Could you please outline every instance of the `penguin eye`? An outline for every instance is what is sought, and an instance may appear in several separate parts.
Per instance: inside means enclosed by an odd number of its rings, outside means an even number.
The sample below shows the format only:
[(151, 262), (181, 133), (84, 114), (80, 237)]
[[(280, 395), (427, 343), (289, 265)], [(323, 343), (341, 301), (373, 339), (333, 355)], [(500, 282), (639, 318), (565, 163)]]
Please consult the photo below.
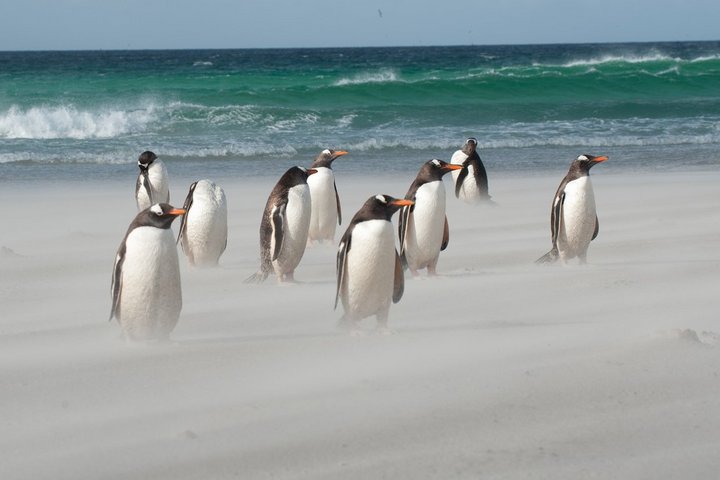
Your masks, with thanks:
[(158, 204), (156, 204), (151, 207), (150, 211), (159, 216), (163, 215), (164, 211), (163, 213), (162, 207)]

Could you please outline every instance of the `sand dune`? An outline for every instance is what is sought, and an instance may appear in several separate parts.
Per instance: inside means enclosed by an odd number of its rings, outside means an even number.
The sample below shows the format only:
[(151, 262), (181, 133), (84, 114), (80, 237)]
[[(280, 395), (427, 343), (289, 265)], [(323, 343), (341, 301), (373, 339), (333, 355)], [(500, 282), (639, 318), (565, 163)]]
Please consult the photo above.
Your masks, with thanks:
[[(562, 174), (491, 177), (491, 193), (499, 206), (472, 208), (447, 195), (451, 245), (440, 256), (439, 278), (407, 279), (404, 299), (390, 310), (391, 336), (373, 336), (374, 319), (362, 323), (369, 335), (354, 338), (334, 328), (341, 311), (333, 312), (335, 245), (310, 248), (296, 273), (298, 286), (246, 285), (241, 282), (259, 267), (258, 229), (262, 207), (277, 178), (215, 179), (227, 192), (230, 240), (219, 269), (193, 270), (181, 256), (184, 308), (170, 345), (127, 346), (116, 323), (108, 323), (110, 276), (114, 254), (135, 212), (133, 180), (106, 180), (100, 185), (53, 183), (4, 185), (0, 192), (0, 305), (0, 394), (1, 402), (0, 479), (12, 479), (409, 478), (579, 479), (584, 478), (713, 478), (717, 476), (720, 421), (720, 249), (720, 173), (711, 171), (640, 174), (593, 171), (601, 230), (590, 248), (587, 266), (536, 266), (532, 262), (550, 248), (549, 205)], [(413, 177), (368, 178), (337, 173), (346, 222), (371, 193), (403, 195)], [(172, 178), (171, 202), (180, 205), (192, 178)]]

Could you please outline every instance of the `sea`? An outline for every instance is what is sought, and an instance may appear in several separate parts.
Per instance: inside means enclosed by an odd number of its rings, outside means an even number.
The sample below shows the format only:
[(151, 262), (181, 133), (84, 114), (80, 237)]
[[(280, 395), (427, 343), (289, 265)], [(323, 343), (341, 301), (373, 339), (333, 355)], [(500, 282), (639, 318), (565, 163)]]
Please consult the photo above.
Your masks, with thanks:
[(343, 149), (351, 152), (336, 163), (335, 170), (364, 175), (415, 173), (422, 163), (433, 158), (448, 160), (468, 136), (479, 139), (479, 151), (490, 177), (518, 172), (563, 173), (572, 159), (582, 153), (610, 155), (607, 167), (620, 171), (714, 169), (720, 165), (720, 42), (646, 43), (362, 48), (0, 52), (0, 182), (45, 180), (110, 179), (135, 174), (138, 154), (152, 149), (174, 174), (200, 178), (279, 176), (289, 165), (308, 165), (323, 148)]

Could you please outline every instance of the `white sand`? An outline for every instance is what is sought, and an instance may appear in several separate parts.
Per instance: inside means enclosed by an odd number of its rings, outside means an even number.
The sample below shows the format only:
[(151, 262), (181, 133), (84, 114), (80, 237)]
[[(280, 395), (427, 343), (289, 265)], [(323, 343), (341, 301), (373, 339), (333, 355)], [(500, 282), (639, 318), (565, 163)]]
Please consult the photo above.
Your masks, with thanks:
[[(451, 240), (439, 263), (440, 279), (407, 279), (404, 299), (390, 311), (391, 336), (350, 337), (334, 328), (341, 311), (333, 312), (335, 245), (309, 249), (295, 276), (301, 284), (281, 288), (271, 281), (256, 287), (241, 282), (258, 268), (257, 232), (262, 208), (276, 178), (231, 181), (215, 178), (228, 194), (230, 241), (219, 270), (192, 271), (182, 257), (184, 308), (171, 345), (130, 347), (122, 342), (116, 322), (108, 323), (110, 273), (116, 249), (134, 213), (133, 178), (91, 186), (61, 184), (5, 185), (0, 190), (0, 305), (0, 479), (122, 479), (326, 478), (677, 479), (718, 478), (720, 457), (720, 172), (614, 174), (607, 164), (593, 171), (601, 228), (585, 266), (536, 266), (532, 262), (549, 249), (549, 204), (562, 175), (490, 178), (497, 208), (471, 208), (454, 199), (447, 179)], [(348, 176), (337, 170), (346, 223), (371, 193), (404, 194), (414, 176), (371, 179)], [(172, 203), (181, 204), (190, 180), (173, 178)]]

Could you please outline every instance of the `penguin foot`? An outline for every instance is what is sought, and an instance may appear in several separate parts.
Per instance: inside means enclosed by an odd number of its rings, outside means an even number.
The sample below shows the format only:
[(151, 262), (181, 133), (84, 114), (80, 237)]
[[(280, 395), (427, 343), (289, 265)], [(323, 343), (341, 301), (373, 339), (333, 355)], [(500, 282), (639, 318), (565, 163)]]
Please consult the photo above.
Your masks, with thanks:
[(264, 282), (267, 278), (268, 277), (268, 273), (261, 270), (253, 274), (245, 280), (244, 281), (245, 284), (256, 283), (258, 284)]
[(552, 263), (556, 262), (559, 258), (559, 252), (557, 248), (553, 248), (547, 253), (535, 261), (536, 264), (543, 264)]
[(389, 336), (394, 335), (396, 334), (395, 330), (392, 329), (386, 326), (379, 326), (376, 330), (376, 334), (382, 336)]

